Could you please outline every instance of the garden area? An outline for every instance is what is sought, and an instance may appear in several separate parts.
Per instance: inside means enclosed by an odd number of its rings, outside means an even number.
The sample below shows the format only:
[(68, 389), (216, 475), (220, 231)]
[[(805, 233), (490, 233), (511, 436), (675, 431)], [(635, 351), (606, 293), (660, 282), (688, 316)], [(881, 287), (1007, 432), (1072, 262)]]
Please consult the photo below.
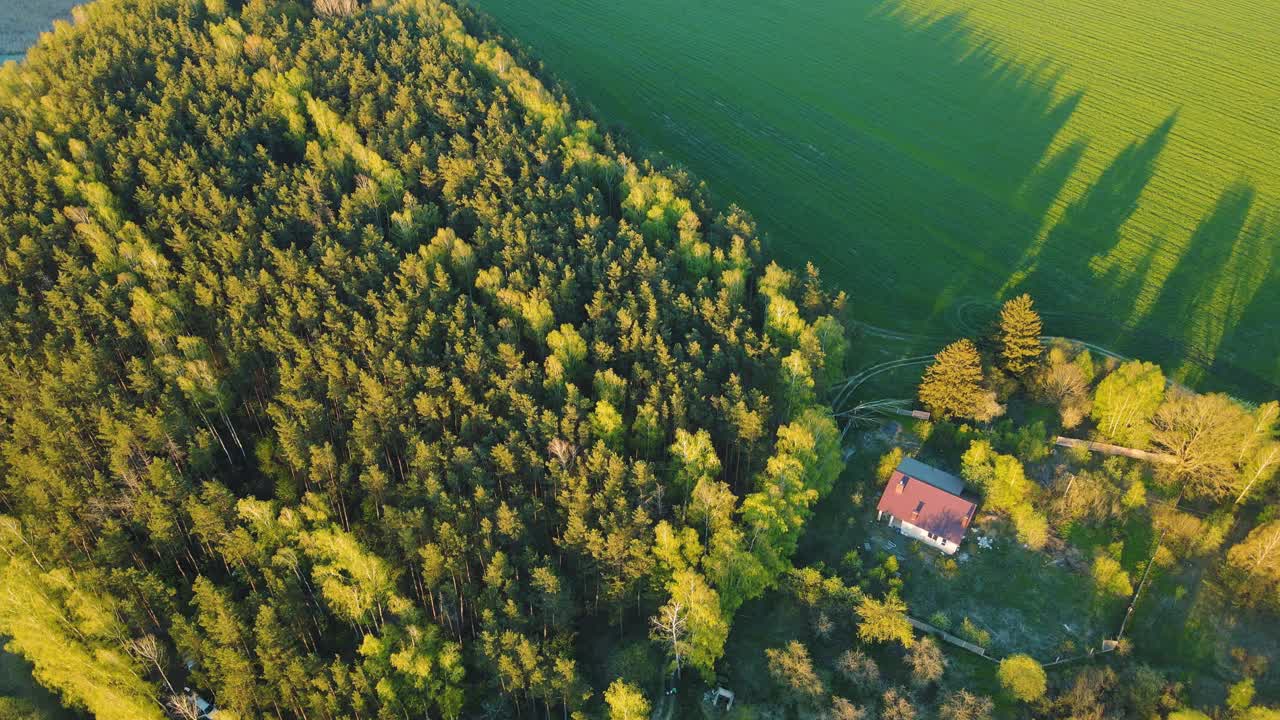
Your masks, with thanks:
[[(869, 716), (909, 720), (894, 707), (934, 708), (940, 717), (1080, 717), (1090, 707), (1132, 717), (1226, 706), (1237, 718), (1270, 718), (1278, 687), (1272, 656), (1280, 643), (1275, 614), (1280, 538), (1272, 482), (1280, 455), (1280, 405), (1247, 405), (1224, 395), (1200, 395), (1169, 382), (1155, 364), (1093, 356), (1088, 348), (1061, 341), (1045, 347), (1029, 297), (1011, 303), (1024, 328), (1021, 345), (1000, 337), (957, 342), (938, 353), (927, 368), (917, 396), (931, 419), (902, 417), (900, 404), (878, 417), (866, 412), (868, 391), (891, 396), (893, 380), (909, 369), (891, 367), (837, 401), (836, 412), (857, 428), (846, 436), (847, 468), (833, 492), (817, 505), (798, 548), (795, 570), (783, 586), (745, 607), (728, 642), (718, 681), (741, 692), (738, 715), (806, 717), (830, 695), (835, 718), (846, 698)], [(978, 511), (955, 555), (947, 555), (877, 520), (877, 501), (905, 457), (961, 478)], [(896, 612), (983, 648), (986, 658), (911, 629), (899, 635), (866, 630)], [(1022, 655), (1037, 670), (1024, 697), (996, 662)], [(1061, 446), (1060, 435), (1099, 445)]]

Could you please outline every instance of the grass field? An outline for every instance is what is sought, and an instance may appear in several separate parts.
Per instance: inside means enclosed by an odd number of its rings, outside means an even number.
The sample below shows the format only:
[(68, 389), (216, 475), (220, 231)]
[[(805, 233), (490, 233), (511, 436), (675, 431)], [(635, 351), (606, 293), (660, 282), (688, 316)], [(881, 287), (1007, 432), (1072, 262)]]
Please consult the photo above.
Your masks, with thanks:
[(1053, 334), (1075, 336), (1163, 362), (1189, 382), (1255, 397), (1275, 395), (1280, 384), (1280, 86), (1280, 5), (1262, 0), (1223, 0), (1214, 3), (1150, 0), (767, 0), (756, 2), (645, 0), (617, 3), (600, 0), (469, 0), (527, 47), (606, 121), (620, 125), (639, 150), (685, 163), (721, 195), (748, 208), (770, 235), (776, 255), (797, 264), (811, 257), (853, 297), (855, 318), (911, 334), (949, 336), (975, 331), (999, 298), (1022, 288), (1037, 294)]
[(18, 59), (36, 40), (41, 32), (51, 30), (54, 19), (65, 19), (70, 17), (70, 10), (74, 5), (81, 4), (85, 0), (3, 0), (0, 4), (0, 62), (12, 59)]

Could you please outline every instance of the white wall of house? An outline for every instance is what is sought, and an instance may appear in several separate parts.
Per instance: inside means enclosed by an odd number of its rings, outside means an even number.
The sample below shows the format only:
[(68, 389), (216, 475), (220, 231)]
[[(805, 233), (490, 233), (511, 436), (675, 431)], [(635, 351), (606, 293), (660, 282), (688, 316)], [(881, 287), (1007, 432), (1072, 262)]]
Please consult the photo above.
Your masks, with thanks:
[(916, 526), (905, 520), (896, 523), (894, 517), (886, 514), (890, 524), (898, 529), (902, 535), (918, 540), (939, 550), (949, 555), (953, 554), (959, 549), (957, 545), (939, 536), (931, 538), (928, 531)]

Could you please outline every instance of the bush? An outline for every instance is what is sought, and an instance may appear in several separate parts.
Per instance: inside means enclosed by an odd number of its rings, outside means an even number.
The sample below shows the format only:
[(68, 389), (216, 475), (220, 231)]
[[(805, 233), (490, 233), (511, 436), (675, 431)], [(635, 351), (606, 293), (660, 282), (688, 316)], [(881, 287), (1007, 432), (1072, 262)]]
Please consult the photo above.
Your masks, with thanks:
[(844, 568), (855, 576), (859, 574), (863, 568), (863, 562), (861, 557), (857, 550), (853, 549), (848, 551), (843, 557), (841, 563)]
[(958, 632), (959, 636), (968, 641), (985, 649), (989, 648), (990, 642), (990, 633), (974, 624), (969, 617), (965, 617), (962, 622)]
[(877, 477), (881, 485), (887, 484), (893, 473), (906, 455), (901, 447), (895, 447), (880, 458), (877, 470)]
[(929, 624), (930, 624), (937, 628), (946, 631), (950, 631), (952, 624), (950, 618), (942, 611), (937, 611), (930, 615), (928, 619)]
[(936, 642), (930, 637), (922, 637), (913, 644), (906, 657), (907, 664), (911, 669), (911, 680), (914, 685), (922, 687), (938, 681), (943, 675), (946, 665), (946, 660)]
[(1018, 654), (1007, 657), (1000, 662), (998, 676), (1002, 686), (1012, 697), (1023, 702), (1033, 702), (1044, 696), (1047, 686), (1047, 679), (1043, 668), (1036, 660), (1025, 654)]
[(608, 676), (620, 679), (643, 688), (654, 688), (660, 684), (661, 676), (662, 658), (652, 642), (641, 640), (619, 646), (610, 653), (607, 662)]
[(1227, 707), (1234, 713), (1238, 714), (1249, 708), (1252, 704), (1256, 691), (1254, 682), (1252, 678), (1247, 678), (1232, 685), (1228, 690), (1226, 701)]
[(1048, 522), (1044, 515), (1035, 510), (1029, 503), (1021, 503), (1013, 509), (1011, 515), (1016, 531), (1018, 540), (1034, 550), (1041, 550), (1046, 544), (1048, 537)]
[(877, 663), (860, 650), (848, 650), (841, 655), (837, 661), (836, 668), (839, 673), (862, 692), (866, 693), (878, 691), (881, 685), (881, 676)]
[(646, 697), (640, 689), (618, 678), (605, 691), (604, 698), (609, 710), (609, 720), (647, 720), (650, 713), (650, 705)]
[(1129, 575), (1115, 559), (1104, 554), (1100, 554), (1095, 557), (1092, 569), (1092, 575), (1098, 594), (1105, 595), (1127, 597), (1133, 593), (1133, 589)]
[(5, 697), (0, 697), (0, 720), (44, 720), (47, 716), (26, 701), (21, 699)]

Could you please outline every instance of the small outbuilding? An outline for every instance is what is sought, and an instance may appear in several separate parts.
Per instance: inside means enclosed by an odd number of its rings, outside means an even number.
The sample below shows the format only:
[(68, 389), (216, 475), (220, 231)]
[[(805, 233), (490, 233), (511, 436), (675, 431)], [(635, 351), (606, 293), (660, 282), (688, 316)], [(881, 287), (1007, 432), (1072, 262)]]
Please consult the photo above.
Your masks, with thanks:
[(919, 540), (948, 554), (954, 554), (960, 545), (976, 511), (976, 505), (963, 497), (964, 483), (960, 478), (927, 465), (912, 458), (904, 458), (892, 475), (879, 502), (877, 519), (882, 521), (887, 515), (889, 525), (899, 530), (901, 534)]

